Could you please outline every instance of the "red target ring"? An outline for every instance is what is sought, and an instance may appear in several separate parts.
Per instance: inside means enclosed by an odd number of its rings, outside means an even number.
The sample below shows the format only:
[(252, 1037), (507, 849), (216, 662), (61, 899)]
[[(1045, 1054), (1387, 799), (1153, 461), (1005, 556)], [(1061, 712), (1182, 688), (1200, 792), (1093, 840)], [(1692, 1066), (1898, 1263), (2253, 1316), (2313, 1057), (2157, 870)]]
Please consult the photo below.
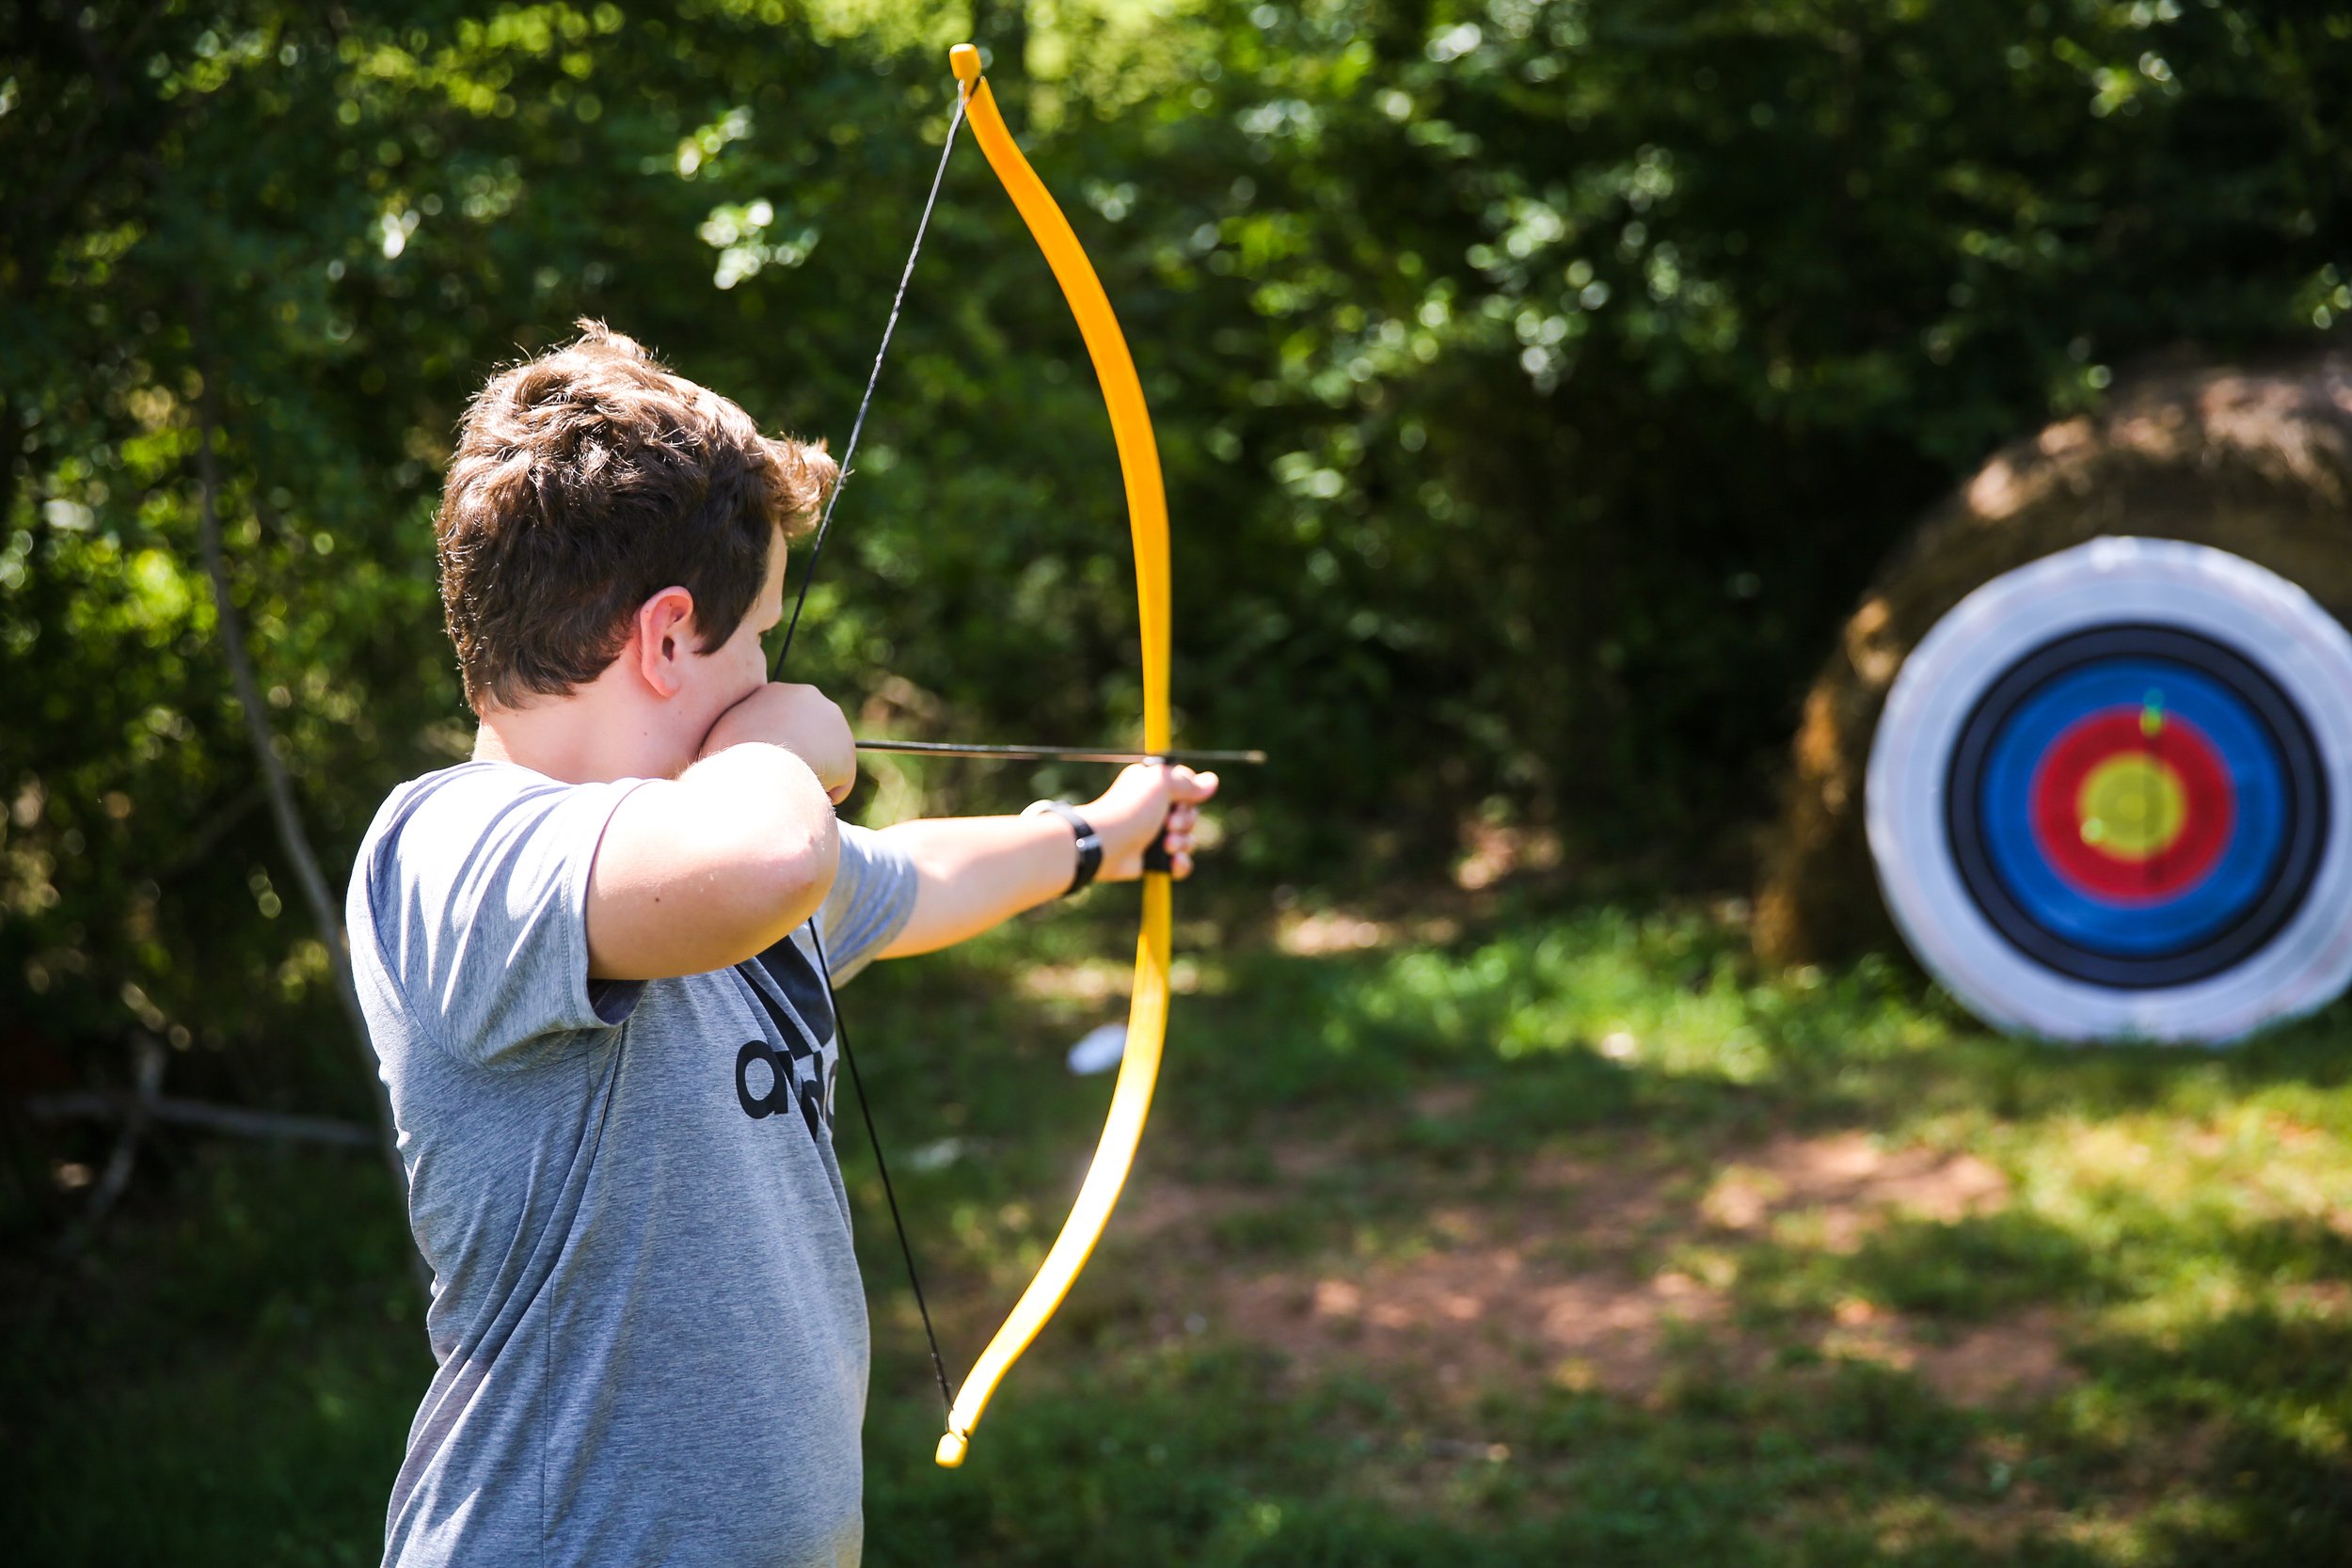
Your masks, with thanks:
[(2059, 735), (2035, 770), (2031, 788), (2033, 837), (2057, 874), (2086, 895), (2127, 905), (2161, 903), (2192, 888), (2214, 869), (2229, 844), (2236, 816), (2236, 792), (2219, 751), (2196, 724), (2182, 717), (2151, 708), (2117, 706), (2086, 715)]

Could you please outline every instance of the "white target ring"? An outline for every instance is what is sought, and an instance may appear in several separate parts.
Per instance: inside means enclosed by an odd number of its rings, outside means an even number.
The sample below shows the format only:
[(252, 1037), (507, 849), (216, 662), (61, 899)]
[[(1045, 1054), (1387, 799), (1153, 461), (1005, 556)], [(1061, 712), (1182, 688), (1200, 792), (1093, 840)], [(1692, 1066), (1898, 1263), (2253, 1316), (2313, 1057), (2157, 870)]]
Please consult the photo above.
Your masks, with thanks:
[(2215, 548), (2170, 540), (2105, 537), (2011, 571), (1978, 589), (1933, 626), (1899, 673), (1873, 741), (1866, 783), (1868, 840), (1885, 902), (1914, 952), (1966, 1007), (1999, 1027), (2054, 1038), (2221, 1042), (2329, 1003), (2352, 982), (2352, 637), (2299, 587), (2259, 565)]

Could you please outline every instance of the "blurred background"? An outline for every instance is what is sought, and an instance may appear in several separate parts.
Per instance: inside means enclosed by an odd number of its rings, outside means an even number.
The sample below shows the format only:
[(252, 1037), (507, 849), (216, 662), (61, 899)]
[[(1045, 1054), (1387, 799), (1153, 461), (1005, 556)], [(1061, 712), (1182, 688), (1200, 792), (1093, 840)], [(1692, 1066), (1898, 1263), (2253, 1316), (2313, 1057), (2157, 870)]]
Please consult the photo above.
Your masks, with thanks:
[[(2050, 429), (2106, 435), (2135, 397), (2194, 405), (2224, 372), (2309, 386), (2352, 309), (2352, 15), (2275, 0), (1375, 0), (309, 5), (25, 0), (0, 28), (0, 1497), (24, 1561), (368, 1562), (429, 1356), (366, 1057), (340, 998), (333, 926), (352, 849), (387, 790), (471, 745), (435, 593), (430, 521), (456, 417), (490, 371), (601, 317), (781, 430), (844, 442), (949, 118), (948, 44), (981, 41), (999, 101), (1104, 276), (1152, 399), (1174, 513), (1179, 741), (1274, 753), (1229, 782), (1218, 851), (1179, 898), (1183, 960), (1162, 1107), (1113, 1236), (957, 1475), (932, 1470), (924, 1362), (862, 1135), (844, 1137), (876, 1311), (868, 1554), (879, 1562), (2319, 1562), (2352, 1553), (2352, 1015), (2340, 1007), (2232, 1053), (2052, 1050), (1987, 1034), (1908, 964), (1851, 863), (1790, 866), (1832, 774), (1790, 755), (1811, 684), (1848, 678), (1865, 589), (1923, 567), (1914, 530), (2003, 449)], [(1109, 431), (1068, 309), (977, 149), (957, 151), (793, 661), (874, 736), (1125, 745), (1138, 713), (1132, 580)], [(968, 1363), (1059, 1224), (1107, 1089), (1063, 1068), (1068, 1042), (1119, 1010), (1133, 910), (1109, 889), (934, 961), (884, 967), (847, 994), (954, 1364)], [(999, 810), (1100, 787), (1090, 769), (875, 761), (851, 818)], [(2340, 440), (2352, 400), (2321, 401), (2266, 428)], [(2325, 461), (2268, 480), (2347, 522)], [(2218, 441), (2195, 432), (2147, 483), (2193, 483)], [(2096, 467), (2070, 471), (2070, 540), (2098, 520)]]

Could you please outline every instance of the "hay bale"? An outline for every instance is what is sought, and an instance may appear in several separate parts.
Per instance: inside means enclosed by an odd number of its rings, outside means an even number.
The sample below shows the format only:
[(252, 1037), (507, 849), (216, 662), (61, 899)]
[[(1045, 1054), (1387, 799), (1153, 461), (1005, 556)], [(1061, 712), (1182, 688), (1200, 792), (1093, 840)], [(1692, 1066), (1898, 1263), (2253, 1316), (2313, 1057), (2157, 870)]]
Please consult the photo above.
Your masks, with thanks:
[(2128, 534), (2189, 540), (2234, 552), (2297, 582), (2340, 619), (2352, 626), (2352, 356), (2334, 356), (2279, 370), (2224, 369), (2151, 378), (2118, 395), (2103, 413), (2061, 421), (2003, 451), (1920, 524), (1865, 595), (1808, 693), (1794, 743), (1783, 813), (1768, 847), (1754, 931), (1758, 957), (1773, 965), (1827, 960), (1899, 944), (1879, 894), (1864, 832), (1863, 788), (1871, 740), (1888, 690), (1904, 659), (1937, 621), (1978, 586), (2022, 564), (2102, 535)]

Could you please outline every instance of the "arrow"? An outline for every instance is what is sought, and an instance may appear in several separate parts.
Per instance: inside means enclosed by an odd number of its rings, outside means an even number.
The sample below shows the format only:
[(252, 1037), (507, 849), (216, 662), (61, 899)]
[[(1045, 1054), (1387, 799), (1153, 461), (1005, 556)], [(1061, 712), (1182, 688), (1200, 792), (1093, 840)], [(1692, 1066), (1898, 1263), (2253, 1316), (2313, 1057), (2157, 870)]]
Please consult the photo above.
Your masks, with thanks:
[(858, 751), (895, 753), (1042, 761), (1063, 761), (1125, 765), (1152, 763), (1263, 765), (1269, 759), (1263, 750), (1176, 750), (1164, 752), (1130, 752), (1103, 749), (861, 739), (854, 742)]

